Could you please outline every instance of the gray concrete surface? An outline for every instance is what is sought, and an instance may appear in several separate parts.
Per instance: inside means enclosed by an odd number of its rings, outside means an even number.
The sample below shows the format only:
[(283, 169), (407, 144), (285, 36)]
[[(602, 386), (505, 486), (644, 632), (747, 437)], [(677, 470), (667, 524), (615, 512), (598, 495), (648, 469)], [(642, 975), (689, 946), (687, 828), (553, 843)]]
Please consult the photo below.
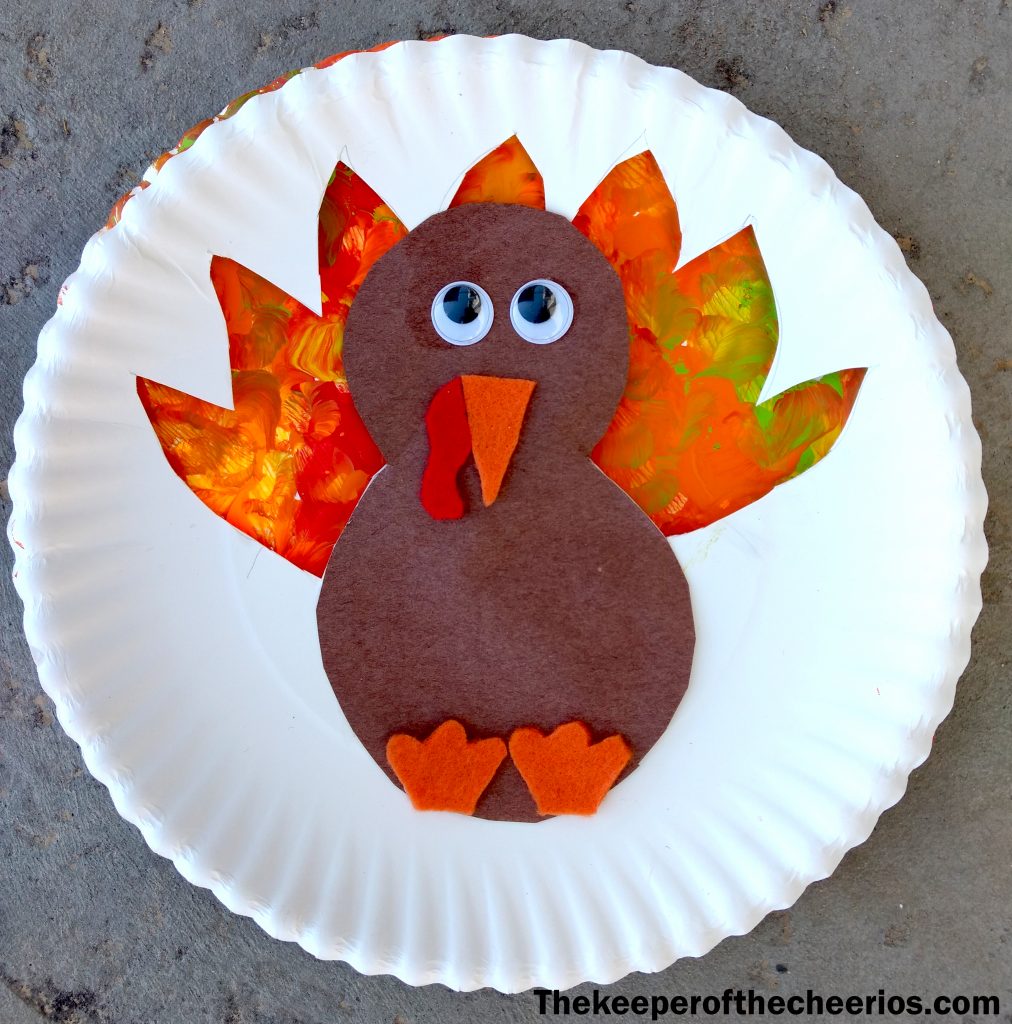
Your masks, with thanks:
[[(325, 3), (320, 0), (91, 0), (1, 0), (0, 9), (0, 323), (3, 388), (0, 475), (14, 457), (9, 432), (21, 404), (20, 381), (34, 357), (35, 336), (54, 308), (57, 289), (112, 203), (183, 131), (241, 93), (336, 50), (454, 31), (572, 36), (599, 47), (621, 47), (731, 92), (826, 158), (897, 238), (955, 340), (973, 394), (992, 506), (988, 526), (991, 554), (972, 662), (928, 764), (914, 774), (906, 797), (828, 881), (811, 887), (792, 910), (771, 916), (749, 936), (728, 939), (704, 959), (677, 964), (661, 975), (628, 977), (614, 993), (707, 993), (738, 985), (773, 992), (998, 993), (1003, 1001), (1000, 1020), (1012, 1021), (1012, 714), (1009, 692), (1012, 351), (1009, 326), (1012, 291), (1012, 11), (1009, 0), (780, 0), (776, 2), (623, 0), (427, 0)], [(0, 674), (0, 1024), (36, 1021), (183, 1024), (328, 1024), (332, 1022), (507, 1022), (539, 1019), (535, 997), (412, 989), (391, 978), (365, 979), (344, 965), (319, 963), (294, 946), (276, 942), (187, 883), (117, 816), (105, 790), (84, 772), (78, 750), (54, 723), (19, 629), (20, 607), (9, 581), (10, 553), (2, 545)]]

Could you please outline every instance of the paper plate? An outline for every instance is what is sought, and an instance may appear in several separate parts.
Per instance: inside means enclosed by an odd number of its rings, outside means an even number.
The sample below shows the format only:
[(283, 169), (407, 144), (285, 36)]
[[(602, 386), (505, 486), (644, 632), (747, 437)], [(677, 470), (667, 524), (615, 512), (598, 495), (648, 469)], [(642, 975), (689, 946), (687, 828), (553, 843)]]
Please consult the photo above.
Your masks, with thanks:
[[(307, 71), (233, 108), (159, 164), (86, 249), (39, 341), (39, 359), (27, 377), (10, 486), (15, 508), (9, 527), (32, 656), (61, 721), (124, 816), (186, 876), (276, 936), (368, 972), (461, 989), (559, 987), (659, 969), (751, 928), (769, 911), (789, 906), (811, 881), (825, 877), (902, 794), (909, 772), (924, 760), (967, 660), (985, 556), (980, 448), (951, 341), (893, 241), (824, 162), (731, 97), (623, 53), (513, 36), (402, 43)], [(841, 367), (870, 367), (851, 417), (830, 458), (745, 509), (672, 543), (690, 583), (699, 640), (689, 692), (658, 744), (591, 818), (555, 818), (534, 826), (415, 811), (357, 744), (323, 674), (314, 611), (320, 582), (233, 528), (200, 503), (168, 466), (135, 392), (138, 373), (223, 406), (231, 403), (227, 335), (207, 272), (211, 252), (233, 258), (319, 310), (316, 223), (321, 192), (341, 155), (412, 227), (443, 207), (465, 168), (516, 132), (544, 176), (548, 208), (568, 217), (622, 155), (650, 147), (678, 204), (683, 233), (682, 264), (751, 223), (761, 246), (779, 311), (781, 343), (762, 398)]]

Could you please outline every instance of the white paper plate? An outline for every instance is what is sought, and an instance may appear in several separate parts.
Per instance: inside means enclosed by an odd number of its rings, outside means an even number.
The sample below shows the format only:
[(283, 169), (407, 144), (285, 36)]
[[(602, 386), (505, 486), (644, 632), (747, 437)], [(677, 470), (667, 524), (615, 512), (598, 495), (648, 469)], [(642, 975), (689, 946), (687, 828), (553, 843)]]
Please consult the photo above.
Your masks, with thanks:
[[(126, 205), (119, 226), (92, 237), (39, 341), (39, 359), (28, 376), (10, 487), (16, 508), (9, 527), (32, 655), (62, 723), (125, 817), (186, 876), (274, 935), (367, 972), (464, 989), (605, 982), (701, 953), (792, 901), (866, 836), (926, 755), (967, 660), (985, 554), (980, 449), (951, 341), (894, 242), (824, 163), (731, 97), (625, 54), (515, 36), (404, 44), (305, 72), (210, 127)], [(341, 154), (411, 227), (442, 207), (464, 168), (516, 131), (545, 178), (548, 208), (569, 216), (615, 162), (638, 147), (652, 149), (680, 208), (683, 264), (751, 222), (775, 287), (781, 343), (763, 397), (840, 367), (870, 366), (850, 422), (829, 459), (735, 515), (672, 543), (691, 583), (699, 640), (690, 691), (660, 742), (592, 819), (556, 818), (535, 827), (414, 811), (360, 747), (343, 718), (321, 666), (314, 611), (320, 581), (259, 546), (207, 510), (170, 470), (134, 391), (137, 373), (221, 404), (231, 404), (226, 332), (207, 272), (211, 251), (236, 259), (317, 310), (316, 219), (324, 184)]]

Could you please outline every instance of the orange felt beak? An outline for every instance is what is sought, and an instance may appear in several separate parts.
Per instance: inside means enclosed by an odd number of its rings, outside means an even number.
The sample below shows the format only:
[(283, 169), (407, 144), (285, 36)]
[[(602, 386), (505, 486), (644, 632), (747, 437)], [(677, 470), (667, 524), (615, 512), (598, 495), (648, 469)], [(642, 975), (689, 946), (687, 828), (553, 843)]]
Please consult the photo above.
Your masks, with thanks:
[(420, 497), (425, 508), (433, 518), (440, 520), (459, 519), (466, 512), (458, 475), (469, 457), (473, 456), (480, 480), (484, 505), (489, 506), (497, 499), (504, 477), (517, 445), (524, 418), (535, 385), (534, 381), (489, 376), (463, 375), (452, 380), (437, 391), (425, 416), (430, 445), (430, 452), (422, 477)]
[(488, 507), (497, 499), (505, 474), (517, 445), (526, 411), (536, 383), (530, 380), (485, 376), (463, 375), (461, 380), (474, 460), (480, 479), (484, 505)]

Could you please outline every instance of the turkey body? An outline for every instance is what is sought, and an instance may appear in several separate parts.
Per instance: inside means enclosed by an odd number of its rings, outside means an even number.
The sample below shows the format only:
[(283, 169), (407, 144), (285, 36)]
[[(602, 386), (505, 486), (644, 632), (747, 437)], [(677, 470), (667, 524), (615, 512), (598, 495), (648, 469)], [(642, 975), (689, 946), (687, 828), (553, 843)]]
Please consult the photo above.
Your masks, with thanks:
[[(341, 354), (356, 407), (388, 463), (369, 484), (334, 548), (324, 576), (317, 614), (323, 665), (350, 726), (379, 766), (399, 785), (387, 757), (387, 742), (395, 733), (423, 740), (449, 719), (463, 724), (470, 741), (494, 736), (508, 743), (514, 729), (532, 725), (547, 734), (564, 723), (583, 722), (594, 740), (620, 734), (632, 749), (626, 774), (645, 756), (669, 722), (687, 686), (695, 639), (687, 583), (668, 543), (646, 515), (588, 457), (619, 406), (628, 371), (629, 327), (621, 283), (603, 254), (561, 215), (521, 206), (479, 203), (445, 210), (414, 228), (373, 265), (349, 311)], [(435, 395), (455, 379), (474, 375), (534, 385), (498, 497), (485, 506), (475, 462), (468, 462), (457, 477), (467, 508), (460, 518), (434, 519), (421, 500), (422, 477), (433, 450), (426, 423)], [(568, 330), (553, 342), (533, 344), (516, 329), (513, 303), (528, 283), (543, 279), (570, 297), (574, 313)], [(450, 282), (475, 282), (492, 308), (486, 335), (463, 345), (450, 344), (434, 329), (433, 310)], [(478, 800), (476, 815), (518, 821), (538, 821), (537, 805), (508, 756)]]
[[(547, 733), (565, 722), (583, 721), (595, 739), (617, 733), (627, 740), (633, 753), (624, 775), (631, 771), (664, 731), (686, 689), (695, 638), (687, 582), (667, 541), (627, 496), (582, 455), (541, 451), (531, 439), (521, 442), (500, 499), (483, 509), (474, 468), (463, 470), (469, 512), (460, 521), (437, 521), (428, 515), (418, 499), (425, 449), (421, 442), (374, 478), (331, 555), (317, 609), (323, 662), (337, 698), (353, 730), (380, 767), (398, 784), (384, 753), (390, 735), (400, 732), (423, 738), (449, 718), (463, 723), (470, 739), (496, 736), (506, 740), (517, 726), (535, 726)], [(507, 758), (480, 800), (477, 816), (518, 821), (540, 820), (534, 802), (515, 767)]]

